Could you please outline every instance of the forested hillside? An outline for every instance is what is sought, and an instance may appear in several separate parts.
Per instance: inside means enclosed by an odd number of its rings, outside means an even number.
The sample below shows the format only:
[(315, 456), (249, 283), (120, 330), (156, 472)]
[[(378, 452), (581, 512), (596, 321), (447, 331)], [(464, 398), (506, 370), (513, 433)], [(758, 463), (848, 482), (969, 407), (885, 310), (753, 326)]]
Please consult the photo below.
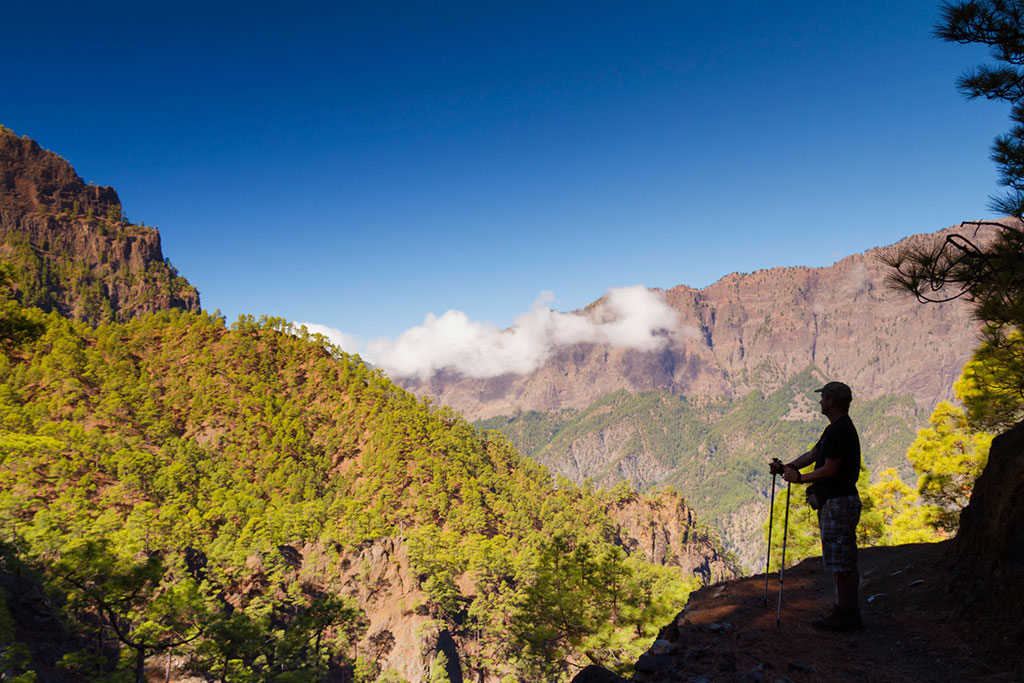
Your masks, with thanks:
[[(417, 399), (365, 365), (278, 319), (244, 317), (228, 329), (219, 317), (173, 310), (94, 327), (7, 301), (4, 305), (4, 351), (0, 358), (0, 584), (7, 592), (0, 628), (12, 644), (0, 651), (1, 669), (11, 675), (62, 671), (78, 680), (121, 679), (137, 668), (157, 666), (227, 680), (316, 680), (330, 670), (351, 680), (443, 680), (456, 669), (476, 680), (555, 680), (592, 661), (614, 668), (635, 658), (698, 582), (698, 576), (627, 554), (629, 532), (609, 514), (637, 497), (623, 489), (607, 492), (578, 488), (519, 455), (498, 432), (479, 432), (456, 413)], [(714, 580), (733, 573), (709, 536), (688, 530), (688, 550), (705, 556), (699, 572)], [(407, 580), (406, 604), (375, 604), (374, 593), (391, 591)]]

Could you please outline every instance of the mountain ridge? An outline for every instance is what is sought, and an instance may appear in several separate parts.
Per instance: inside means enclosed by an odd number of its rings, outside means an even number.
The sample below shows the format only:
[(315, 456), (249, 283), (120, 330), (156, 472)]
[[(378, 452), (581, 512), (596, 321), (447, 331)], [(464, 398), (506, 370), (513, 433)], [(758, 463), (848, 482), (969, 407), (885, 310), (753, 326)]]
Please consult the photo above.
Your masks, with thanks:
[[(977, 344), (977, 326), (965, 301), (924, 306), (885, 287), (886, 267), (875, 258), (886, 246), (843, 258), (828, 267), (782, 266), (750, 273), (732, 273), (699, 290), (682, 284), (662, 291), (669, 305), (675, 310), (679, 326), (697, 333), (676, 335), (659, 351), (641, 351), (591, 344), (559, 346), (545, 363), (531, 373), (480, 379), (466, 378), (449, 368), (425, 380), (414, 377), (395, 377), (401, 386), (456, 409), (474, 420), (532, 410), (549, 412), (569, 408), (582, 409), (609, 392), (623, 387), (632, 393), (660, 389), (691, 398), (737, 398), (755, 389), (768, 393), (809, 363), (817, 364), (831, 377), (840, 377), (854, 388), (855, 397), (871, 398), (886, 393), (910, 393), (923, 411), (949, 396), (953, 381)], [(935, 233), (912, 235), (896, 244), (941, 239), (952, 228)], [(904, 343), (909, 338), (920, 338), (926, 346)], [(576, 314), (586, 315), (593, 304)]]

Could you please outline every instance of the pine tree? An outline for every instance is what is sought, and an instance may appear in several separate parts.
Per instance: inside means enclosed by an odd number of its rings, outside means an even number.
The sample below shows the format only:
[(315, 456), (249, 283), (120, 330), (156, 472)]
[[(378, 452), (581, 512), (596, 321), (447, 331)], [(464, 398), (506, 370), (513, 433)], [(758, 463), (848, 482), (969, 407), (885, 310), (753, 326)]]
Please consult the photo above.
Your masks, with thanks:
[(954, 533), (959, 526), (959, 513), (968, 504), (974, 483), (985, 465), (993, 435), (972, 430), (963, 411), (948, 402), (940, 402), (934, 410), (927, 427), (920, 430), (917, 438), (908, 450), (908, 457), (920, 476), (918, 490), (923, 502), (930, 506), (933, 516), (929, 523), (937, 529)]

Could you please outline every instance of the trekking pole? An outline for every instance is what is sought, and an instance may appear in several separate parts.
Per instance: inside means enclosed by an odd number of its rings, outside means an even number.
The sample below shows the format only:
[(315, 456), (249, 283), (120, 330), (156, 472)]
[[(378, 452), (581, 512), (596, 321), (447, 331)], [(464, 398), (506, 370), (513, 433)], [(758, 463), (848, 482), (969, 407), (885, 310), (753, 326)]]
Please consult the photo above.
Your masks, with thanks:
[(774, 504), (774, 495), (776, 487), (776, 473), (772, 472), (770, 503), (769, 528), (768, 532), (765, 577), (765, 584), (764, 591), (763, 606), (766, 607), (768, 603), (768, 591), (771, 547), (773, 522)]
[(788, 518), (790, 503), (791, 482), (787, 482), (786, 507), (784, 522), (784, 534), (783, 538), (781, 563), (779, 573), (779, 587), (777, 617), (777, 627), (781, 623), (781, 612), (785, 563), (786, 544), (788, 533)]

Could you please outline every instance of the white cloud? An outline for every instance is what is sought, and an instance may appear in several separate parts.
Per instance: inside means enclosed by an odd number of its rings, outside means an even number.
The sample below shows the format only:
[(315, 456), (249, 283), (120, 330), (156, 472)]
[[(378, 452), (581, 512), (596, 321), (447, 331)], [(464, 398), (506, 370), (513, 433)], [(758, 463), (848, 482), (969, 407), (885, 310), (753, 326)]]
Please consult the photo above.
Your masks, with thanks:
[(351, 354), (358, 353), (362, 345), (358, 338), (331, 327), (315, 323), (305, 322), (293, 323), (296, 329), (303, 326), (312, 334), (320, 334), (326, 337), (330, 342), (339, 347), (344, 351)]
[(649, 351), (664, 347), (670, 335), (694, 336), (696, 332), (681, 325), (676, 312), (667, 304), (663, 293), (636, 286), (611, 289), (589, 312), (564, 313), (551, 310), (552, 292), (543, 292), (529, 311), (519, 316), (512, 327), (502, 330), (489, 323), (472, 321), (462, 311), (450, 310), (440, 316), (428, 314), (422, 325), (411, 328), (393, 340), (385, 338), (369, 341), (364, 357), (393, 376), (413, 376), (425, 379), (441, 369), (450, 368), (472, 378), (492, 377), (508, 373), (525, 374), (539, 367), (558, 346), (587, 342)]

